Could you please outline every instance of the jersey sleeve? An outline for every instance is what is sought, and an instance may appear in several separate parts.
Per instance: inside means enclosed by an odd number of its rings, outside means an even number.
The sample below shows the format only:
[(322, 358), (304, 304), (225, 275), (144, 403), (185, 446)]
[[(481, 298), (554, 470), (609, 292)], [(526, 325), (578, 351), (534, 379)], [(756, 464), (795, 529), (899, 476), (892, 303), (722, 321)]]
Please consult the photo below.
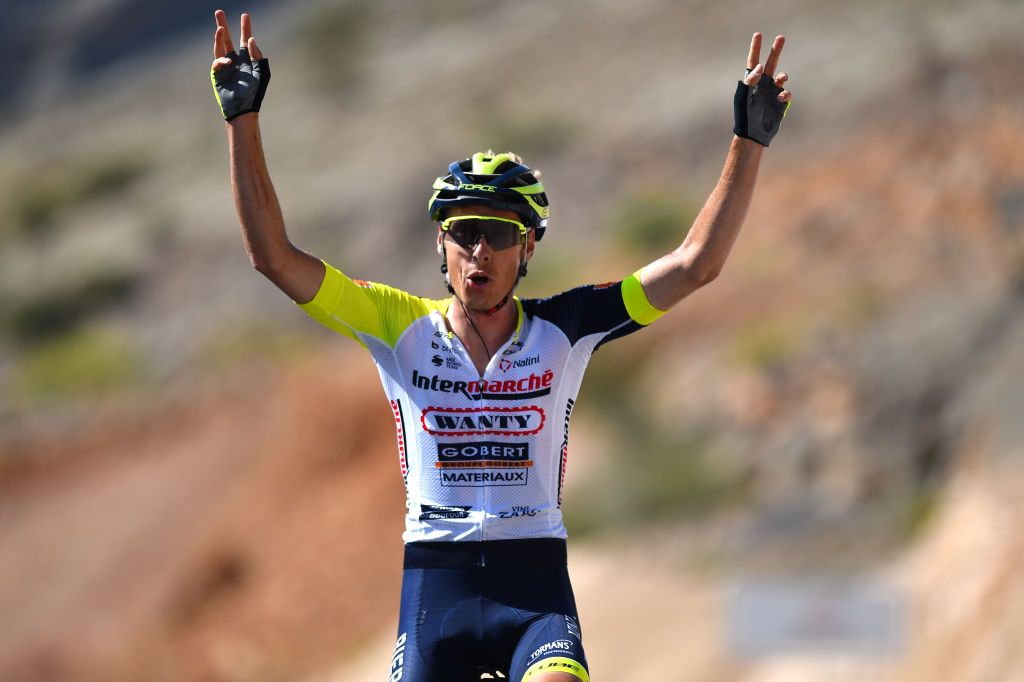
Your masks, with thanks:
[(325, 277), (313, 300), (299, 305), (308, 314), (323, 325), (355, 340), (365, 347), (364, 335), (374, 337), (393, 347), (404, 330), (415, 320), (428, 314), (433, 310), (442, 311), (447, 302), (425, 299), (383, 284), (351, 279), (339, 270), (325, 262)]
[(529, 312), (549, 321), (559, 327), (573, 345), (581, 339), (597, 334), (602, 335), (597, 345), (627, 335), (655, 321), (665, 312), (654, 307), (649, 301), (642, 287), (639, 270), (621, 281), (583, 286), (562, 293), (547, 299), (524, 302), (524, 306)]

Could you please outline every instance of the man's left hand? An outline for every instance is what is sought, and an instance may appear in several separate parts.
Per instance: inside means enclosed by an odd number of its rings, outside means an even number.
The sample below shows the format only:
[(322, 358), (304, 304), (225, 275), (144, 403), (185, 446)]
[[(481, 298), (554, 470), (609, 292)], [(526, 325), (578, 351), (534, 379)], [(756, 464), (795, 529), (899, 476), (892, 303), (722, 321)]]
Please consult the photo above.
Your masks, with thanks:
[(734, 133), (767, 147), (777, 133), (788, 110), (792, 95), (785, 86), (790, 76), (784, 72), (775, 73), (786, 38), (780, 35), (775, 38), (766, 62), (760, 64), (760, 55), (762, 44), (762, 33), (755, 33), (752, 38), (746, 64), (746, 75), (738, 84), (734, 99)]

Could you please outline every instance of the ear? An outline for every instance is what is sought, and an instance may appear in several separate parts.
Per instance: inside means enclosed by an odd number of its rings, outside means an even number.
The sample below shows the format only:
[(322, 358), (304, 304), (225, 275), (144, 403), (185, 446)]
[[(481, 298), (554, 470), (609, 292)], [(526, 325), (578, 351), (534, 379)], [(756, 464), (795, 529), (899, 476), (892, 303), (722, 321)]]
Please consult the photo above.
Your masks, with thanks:
[(436, 244), (437, 255), (443, 255), (442, 243), (443, 237), (443, 232), (438, 225), (438, 230)]
[(532, 228), (530, 228), (527, 233), (527, 237), (525, 259), (528, 262), (533, 256), (535, 248), (535, 230)]

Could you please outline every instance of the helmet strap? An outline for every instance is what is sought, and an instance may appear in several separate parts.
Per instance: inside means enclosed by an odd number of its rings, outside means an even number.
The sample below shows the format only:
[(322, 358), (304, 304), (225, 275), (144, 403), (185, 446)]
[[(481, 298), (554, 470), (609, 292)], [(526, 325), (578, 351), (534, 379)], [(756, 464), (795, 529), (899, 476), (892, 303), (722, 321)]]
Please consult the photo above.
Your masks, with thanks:
[(442, 259), (440, 269), (444, 277), (444, 284), (449, 293), (457, 297), (457, 296), (449, 278), (445, 244), (443, 236), (442, 237), (441, 243)]

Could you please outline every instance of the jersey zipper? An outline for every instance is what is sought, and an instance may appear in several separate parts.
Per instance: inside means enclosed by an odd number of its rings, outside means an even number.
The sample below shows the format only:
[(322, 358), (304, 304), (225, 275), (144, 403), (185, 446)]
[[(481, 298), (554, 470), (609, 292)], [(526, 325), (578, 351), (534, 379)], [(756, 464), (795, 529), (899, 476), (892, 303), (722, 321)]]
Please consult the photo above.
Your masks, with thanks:
[[(499, 363), (504, 356), (506, 350), (514, 343), (518, 343), (523, 331), (524, 321), (524, 312), (519, 299), (513, 298), (517, 312), (517, 323), (513, 332), (510, 336), (488, 360), (483, 372), (477, 378), (481, 385), (486, 385), (495, 363)], [(451, 346), (472, 369), (473, 375), (477, 374), (475, 365), (462, 339), (453, 331), (447, 329), (447, 321), (445, 325)], [(476, 496), (481, 510), (480, 531), (481, 542), (485, 540), (485, 528), (490, 499), (490, 487), (485, 485), (480, 488), (480, 493)], [(477, 404), (481, 407), (487, 406), (481, 389), (481, 397)], [(485, 565), (485, 558), (481, 552), (481, 565)]]

